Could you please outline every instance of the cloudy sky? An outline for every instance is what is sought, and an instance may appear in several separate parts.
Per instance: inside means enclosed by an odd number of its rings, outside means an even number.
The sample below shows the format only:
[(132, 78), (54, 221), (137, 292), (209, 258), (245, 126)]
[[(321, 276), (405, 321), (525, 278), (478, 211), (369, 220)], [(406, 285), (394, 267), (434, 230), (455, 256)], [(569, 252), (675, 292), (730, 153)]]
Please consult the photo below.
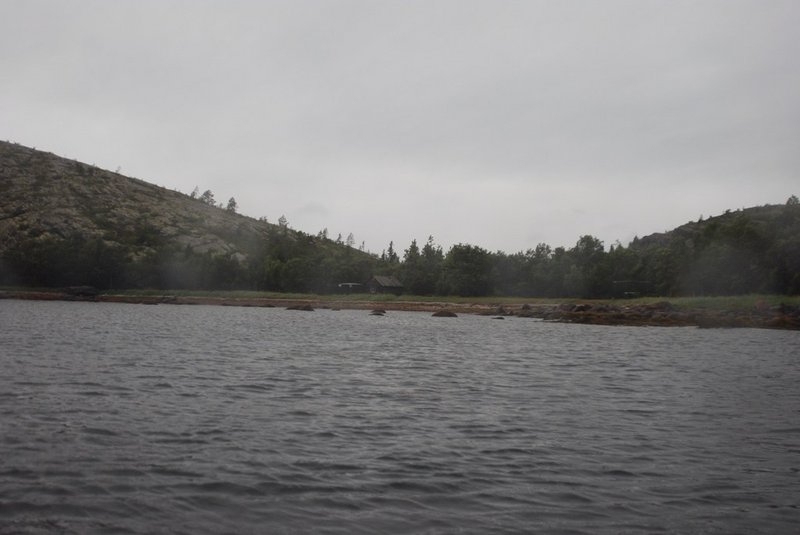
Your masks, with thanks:
[(797, 0), (412, 1), (364, 0), (215, 1), (193, 0), (0, 0), (0, 137), (186, 192), (211, 189), (219, 202), (235, 198), (242, 213), (274, 221), (284, 214), (292, 227), (309, 233), (352, 234), (377, 254), (393, 240), (398, 251), (431, 235), (446, 249), (458, 241), (511, 253), (540, 244), (571, 247), (581, 235), (592, 234), (610, 245), (731, 209), (782, 202), (800, 192), (800, 4)]

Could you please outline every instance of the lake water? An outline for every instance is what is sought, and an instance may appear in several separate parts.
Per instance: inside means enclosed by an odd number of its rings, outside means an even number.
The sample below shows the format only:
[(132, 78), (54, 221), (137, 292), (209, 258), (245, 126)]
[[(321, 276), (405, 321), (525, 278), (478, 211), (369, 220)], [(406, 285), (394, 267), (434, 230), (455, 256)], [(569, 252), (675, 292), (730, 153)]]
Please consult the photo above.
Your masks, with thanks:
[(797, 533), (800, 511), (800, 332), (621, 327), (556, 324), (527, 319), (494, 320), (487, 317), (432, 318), (428, 313), (392, 312), (380, 318), (363, 311), (288, 311), (284, 309), (11, 301), (0, 301), (0, 534), (21, 533), (593, 533)]

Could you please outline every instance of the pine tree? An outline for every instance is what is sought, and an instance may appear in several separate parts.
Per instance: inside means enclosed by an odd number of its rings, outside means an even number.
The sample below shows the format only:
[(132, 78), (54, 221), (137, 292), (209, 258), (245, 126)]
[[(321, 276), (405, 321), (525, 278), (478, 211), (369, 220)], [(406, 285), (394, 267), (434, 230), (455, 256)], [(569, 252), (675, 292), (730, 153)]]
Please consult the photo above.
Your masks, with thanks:
[(211, 190), (207, 190), (199, 197), (200, 201), (206, 204), (211, 206), (215, 206), (215, 201), (213, 192)]

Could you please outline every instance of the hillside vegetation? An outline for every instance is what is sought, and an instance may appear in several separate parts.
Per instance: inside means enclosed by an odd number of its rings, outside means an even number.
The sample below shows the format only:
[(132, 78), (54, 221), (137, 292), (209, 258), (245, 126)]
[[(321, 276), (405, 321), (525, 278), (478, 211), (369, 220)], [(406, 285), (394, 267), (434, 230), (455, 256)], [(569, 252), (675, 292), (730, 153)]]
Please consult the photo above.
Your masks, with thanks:
[(552, 247), (543, 243), (520, 253), (491, 252), (469, 244), (455, 244), (445, 253), (430, 236), (420, 248), (415, 240), (399, 255), (392, 242), (380, 257), (353, 248), (351, 243), (329, 240), (325, 231), (313, 236), (288, 227), (283, 219), (279, 226), (236, 214), (234, 201), (225, 208), (213, 204), (213, 195), (191, 196), (16, 144), (0, 143), (0, 284), (49, 287), (90, 285), (98, 288), (240, 290), (329, 293), (341, 282), (365, 283), (373, 274), (393, 275), (403, 283), (406, 293), (417, 295), (504, 296), (563, 298), (769, 294), (800, 294), (800, 204), (794, 195), (784, 204), (748, 208), (685, 224), (671, 231), (635, 239), (631, 244), (607, 246), (591, 235), (580, 236), (572, 248)]
[(751, 293), (772, 293), (797, 295), (800, 291), (800, 204), (793, 194), (785, 204), (756, 207), (726, 212), (719, 216), (685, 224), (667, 233), (651, 235), (633, 242), (629, 248), (618, 252), (631, 265), (634, 276), (652, 281), (652, 292), (663, 295), (733, 295)]
[(278, 225), (246, 217), (191, 196), (44, 152), (0, 141), (0, 284), (32, 286), (91, 285), (100, 288), (258, 289), (284, 291), (326, 291), (338, 281), (367, 279), (371, 274), (376, 259), (360, 251)]

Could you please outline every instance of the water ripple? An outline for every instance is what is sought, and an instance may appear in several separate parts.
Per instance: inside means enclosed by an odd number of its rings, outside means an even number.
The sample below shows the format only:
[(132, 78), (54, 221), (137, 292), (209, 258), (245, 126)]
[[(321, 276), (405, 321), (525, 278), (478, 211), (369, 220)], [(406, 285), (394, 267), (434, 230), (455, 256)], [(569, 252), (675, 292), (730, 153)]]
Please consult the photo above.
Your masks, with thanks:
[(192, 307), (141, 307), (107, 304), (18, 302), (0, 301), (0, 445), (0, 533), (472, 533), (792, 533), (800, 516), (798, 499), (800, 382), (798, 333), (781, 331), (612, 328), (515, 320), (500, 322), (466, 316), (447, 323), (431, 321), (427, 314), (392, 312), (378, 322), (361, 311), (324, 311), (302, 316), (275, 309)]

